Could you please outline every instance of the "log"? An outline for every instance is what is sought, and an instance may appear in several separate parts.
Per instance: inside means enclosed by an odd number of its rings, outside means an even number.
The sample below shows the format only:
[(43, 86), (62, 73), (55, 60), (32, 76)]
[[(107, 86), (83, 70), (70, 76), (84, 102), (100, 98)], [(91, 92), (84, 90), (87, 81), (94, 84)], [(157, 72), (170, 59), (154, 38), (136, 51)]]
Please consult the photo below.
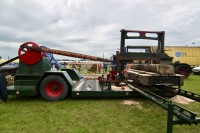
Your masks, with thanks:
[(158, 72), (159, 74), (163, 74), (166, 75), (164, 74), (173, 75), (176, 73), (174, 73), (174, 69), (173, 65), (167, 65), (161, 64), (163, 65), (159, 65), (158, 68)]
[(131, 66), (130, 64), (130, 69), (140, 70), (143, 71), (157, 73), (161, 75), (174, 75), (175, 73), (174, 74), (174, 69), (173, 65), (157, 64), (132, 64)]

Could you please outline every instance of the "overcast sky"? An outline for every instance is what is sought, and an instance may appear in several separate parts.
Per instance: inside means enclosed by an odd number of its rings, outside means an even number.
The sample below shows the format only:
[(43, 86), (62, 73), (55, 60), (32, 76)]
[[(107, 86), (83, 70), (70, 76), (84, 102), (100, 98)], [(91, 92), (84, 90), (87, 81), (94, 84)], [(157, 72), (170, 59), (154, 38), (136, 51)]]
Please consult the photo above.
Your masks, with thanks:
[[(51, 48), (74, 52), (91, 55), (102, 57), (103, 52), (106, 58), (116, 53), (116, 51), (120, 46), (120, 29), (140, 30), (165, 31), (165, 45), (191, 45), (200, 46), (200, 0), (0, 0), (0, 55), (4, 58), (10, 57), (11, 58), (17, 56), (18, 49), (21, 44), (27, 41), (32, 41)], [(134, 46), (138, 42), (132, 42)], [(61, 58), (65, 58), (67, 57), (59, 56)], [(152, 44), (151, 40), (148, 44)]]

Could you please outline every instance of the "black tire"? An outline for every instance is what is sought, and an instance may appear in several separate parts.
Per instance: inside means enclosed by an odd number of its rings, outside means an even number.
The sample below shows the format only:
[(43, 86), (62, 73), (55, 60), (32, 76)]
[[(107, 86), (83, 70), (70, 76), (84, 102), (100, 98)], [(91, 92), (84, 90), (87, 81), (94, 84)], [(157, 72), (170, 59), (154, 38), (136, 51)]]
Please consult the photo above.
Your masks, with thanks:
[(177, 74), (185, 75), (184, 76), (186, 80), (190, 75), (192, 72), (192, 71), (191, 67), (187, 64), (183, 63), (177, 64), (175, 62), (174, 66), (176, 75)]
[(48, 101), (59, 101), (65, 99), (65, 98), (68, 94), (69, 92), (69, 88), (67, 83), (61, 76), (55, 75), (52, 75), (45, 77), (40, 84), (40, 88), (39, 88), (41, 96), (42, 96), (42, 98)]
[(199, 72), (193, 72), (193, 74), (198, 75), (200, 74)]

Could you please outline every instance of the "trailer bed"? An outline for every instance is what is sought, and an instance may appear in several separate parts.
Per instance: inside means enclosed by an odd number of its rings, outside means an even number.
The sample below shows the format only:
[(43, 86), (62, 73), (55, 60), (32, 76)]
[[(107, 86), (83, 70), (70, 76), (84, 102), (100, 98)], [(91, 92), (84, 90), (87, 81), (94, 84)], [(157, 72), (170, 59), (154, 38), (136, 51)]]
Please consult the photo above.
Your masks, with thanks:
[(75, 82), (72, 90), (75, 91), (101, 91), (101, 90), (98, 80), (85, 80), (81, 81), (77, 81)]
[(141, 95), (128, 88), (125, 87), (125, 89), (121, 89), (121, 87), (113, 86), (112, 85), (110, 90), (107, 85), (102, 86), (100, 85), (98, 80), (85, 80), (81, 81), (76, 81), (73, 86), (72, 93), (72, 97), (136, 97), (141, 96)]

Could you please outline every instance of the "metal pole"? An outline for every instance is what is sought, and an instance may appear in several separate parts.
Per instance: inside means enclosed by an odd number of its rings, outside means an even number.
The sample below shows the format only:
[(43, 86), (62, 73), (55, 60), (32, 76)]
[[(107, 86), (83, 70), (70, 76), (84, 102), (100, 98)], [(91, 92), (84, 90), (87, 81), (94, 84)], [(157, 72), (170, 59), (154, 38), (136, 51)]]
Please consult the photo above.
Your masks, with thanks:
[(174, 106), (172, 102), (171, 101), (168, 105), (168, 112), (167, 125), (167, 133), (172, 133), (173, 129), (173, 110)]
[[(104, 77), (104, 63), (106, 62), (103, 61), (103, 66), (102, 64), (103, 72), (103, 79)], [(103, 54), (103, 58), (104, 60), (104, 52)]]

